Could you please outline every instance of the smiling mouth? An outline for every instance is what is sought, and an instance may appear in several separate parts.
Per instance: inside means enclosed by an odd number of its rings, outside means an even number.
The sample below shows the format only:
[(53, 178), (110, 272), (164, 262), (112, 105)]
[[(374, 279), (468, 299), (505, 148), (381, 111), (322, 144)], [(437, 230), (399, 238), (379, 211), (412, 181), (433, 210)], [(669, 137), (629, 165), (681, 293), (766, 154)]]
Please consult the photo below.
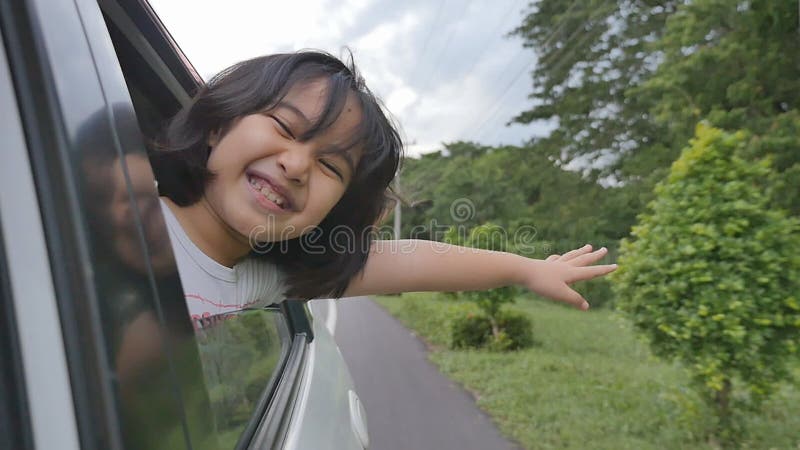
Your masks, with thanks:
[(291, 206), (289, 200), (273, 190), (267, 181), (256, 176), (249, 175), (247, 179), (250, 186), (268, 200), (283, 210), (289, 210)]

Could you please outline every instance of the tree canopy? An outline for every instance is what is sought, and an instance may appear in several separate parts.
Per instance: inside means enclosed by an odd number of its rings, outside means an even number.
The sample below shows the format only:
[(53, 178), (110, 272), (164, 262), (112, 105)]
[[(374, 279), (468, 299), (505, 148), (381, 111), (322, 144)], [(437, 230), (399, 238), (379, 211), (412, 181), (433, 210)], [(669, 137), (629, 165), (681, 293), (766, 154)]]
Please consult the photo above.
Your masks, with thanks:
[[(582, 2), (542, 0), (533, 4), (519, 27), (514, 30), (537, 55), (537, 65), (532, 78), (532, 108), (519, 114), (514, 120), (521, 123), (557, 118), (558, 126), (552, 134), (538, 142), (546, 151), (564, 163), (577, 160), (599, 177), (611, 175), (624, 182), (644, 182), (642, 189), (649, 190), (665, 173), (702, 119), (727, 130), (747, 129), (757, 136), (774, 134), (776, 127), (797, 131), (797, 107), (800, 100), (800, 53), (797, 3), (793, 0), (760, 0), (736, 2), (726, 0), (662, 1), (627, 0), (623, 1), (597, 0)], [(796, 181), (800, 148), (796, 140), (784, 139), (779, 144), (760, 148), (776, 156), (775, 170)], [(785, 203), (796, 207), (796, 199)], [(786, 139), (792, 132), (783, 132)]]
[(613, 276), (618, 305), (649, 340), (656, 355), (682, 361), (700, 386), (702, 395), (714, 406), (723, 424), (728, 424), (733, 405), (734, 382), (738, 382), (752, 402), (773, 392), (781, 380), (789, 379), (792, 357), (797, 355), (800, 336), (800, 242), (797, 238), (800, 222), (769, 206), (770, 177), (774, 176), (767, 160), (754, 164), (738, 156), (748, 141), (746, 132), (732, 134), (701, 124), (694, 139), (672, 166), (668, 178), (656, 186), (656, 197), (633, 230), (632, 237), (622, 242), (618, 271)]

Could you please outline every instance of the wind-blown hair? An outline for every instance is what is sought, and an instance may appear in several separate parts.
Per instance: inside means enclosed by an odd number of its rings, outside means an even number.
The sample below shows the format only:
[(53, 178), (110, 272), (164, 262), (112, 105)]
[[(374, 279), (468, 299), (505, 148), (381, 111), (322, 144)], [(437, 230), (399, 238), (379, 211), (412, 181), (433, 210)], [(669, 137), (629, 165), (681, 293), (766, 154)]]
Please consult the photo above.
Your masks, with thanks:
[[(219, 73), (200, 89), (191, 101), (174, 116), (157, 142), (150, 156), (159, 185), (160, 194), (168, 197), (179, 206), (188, 206), (200, 200), (215, 175), (206, 168), (210, 153), (209, 138), (212, 131), (224, 135), (238, 118), (275, 108), (293, 86), (319, 80), (327, 81), (325, 106), (316, 121), (298, 140), (308, 140), (329, 128), (338, 118), (350, 94), (361, 108), (361, 120), (351, 140), (342, 152), (358, 145), (363, 152), (349, 185), (341, 198), (314, 232), (265, 249), (255, 249), (252, 256), (270, 258), (287, 274), (289, 298), (341, 297), (350, 281), (364, 268), (373, 238), (369, 232), (379, 219), (387, 203), (387, 190), (398, 169), (402, 155), (402, 142), (399, 134), (384, 112), (381, 103), (369, 90), (355, 68), (351, 57), (348, 65), (328, 53), (317, 51), (302, 51), (295, 53), (269, 55), (241, 62)], [(336, 245), (334, 234), (344, 232), (349, 235), (348, 246)]]

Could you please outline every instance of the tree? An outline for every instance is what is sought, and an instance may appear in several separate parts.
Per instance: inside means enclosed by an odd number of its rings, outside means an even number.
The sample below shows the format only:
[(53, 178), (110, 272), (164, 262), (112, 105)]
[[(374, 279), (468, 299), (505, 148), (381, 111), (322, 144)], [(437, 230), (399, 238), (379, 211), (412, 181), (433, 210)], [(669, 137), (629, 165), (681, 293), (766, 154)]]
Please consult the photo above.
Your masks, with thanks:
[(767, 131), (775, 117), (800, 107), (800, 47), (798, 43), (798, 3), (794, 0), (757, 0), (745, 2), (733, 2), (726, 0), (696, 0), (682, 5), (667, 19), (663, 37), (652, 45), (653, 50), (663, 54), (663, 61), (648, 79), (629, 91), (629, 95), (648, 98), (654, 120), (675, 136), (670, 139), (683, 143), (691, 136), (698, 121), (705, 120), (718, 127), (733, 130), (745, 128), (756, 133)]
[[(631, 198), (634, 211), (649, 200), (650, 188), (662, 178), (701, 119), (726, 130), (748, 129), (754, 137), (767, 141), (783, 127), (782, 144), (770, 146), (752, 145), (775, 156), (776, 182), (789, 186), (800, 175), (800, 147), (797, 136), (797, 109), (800, 104), (800, 55), (797, 2), (793, 0), (731, 1), (727, 0), (659, 1), (642, 0), (569, 2), (561, 0), (543, 0), (534, 4), (514, 33), (524, 38), (524, 46), (536, 49), (539, 57), (533, 75), (533, 108), (518, 115), (513, 121), (527, 123), (539, 120), (557, 120), (557, 129), (540, 143), (562, 164), (578, 160), (584, 167), (594, 162), (594, 175), (613, 175), (620, 181), (633, 185), (646, 195)], [(783, 190), (791, 199), (778, 199), (778, 205), (790, 207), (793, 214), (800, 214), (800, 194), (795, 190)]]
[(680, 1), (594, 0), (586, 1), (542, 0), (531, 4), (532, 9), (512, 33), (523, 38), (525, 47), (535, 49), (538, 56), (532, 76), (533, 88), (531, 96), (534, 106), (515, 117), (512, 121), (525, 124), (542, 120), (557, 120), (557, 129), (537, 143), (546, 147), (551, 155), (563, 164), (576, 160), (596, 164), (595, 176), (615, 174), (617, 178), (634, 181), (641, 177), (651, 177), (671, 162), (677, 154), (662, 138), (663, 127), (653, 122), (648, 114), (651, 105), (639, 98), (625, 95), (629, 88), (645, 80), (659, 65), (662, 54), (650, 46), (662, 36), (665, 21), (674, 11)]
[[(795, 0), (757, 0), (745, 2), (733, 2), (726, 0), (695, 0), (681, 5), (667, 20), (662, 38), (652, 44), (652, 51), (663, 55), (663, 61), (647, 79), (627, 91), (626, 97), (639, 99), (650, 106), (649, 114), (664, 133), (664, 138), (670, 147), (678, 147), (691, 137), (696, 123), (704, 119), (714, 126), (731, 131), (745, 129), (753, 136), (751, 158), (759, 158), (772, 154), (777, 183), (790, 184), (800, 173), (800, 122), (797, 111), (800, 101), (800, 58), (798, 5)], [(780, 191), (779, 205), (790, 208), (794, 215), (800, 214), (800, 197), (795, 189)]]
[[(446, 144), (444, 151), (407, 160), (403, 167), (401, 189), (408, 201), (403, 210), (404, 236), (440, 240), (444, 231), (452, 224), (468, 230), (487, 221), (504, 228), (509, 237), (518, 237), (516, 251), (529, 257), (544, 258), (553, 253), (562, 253), (589, 242), (608, 247), (613, 257), (619, 239), (626, 235), (635, 221), (636, 210), (630, 208), (631, 202), (640, 202), (643, 193), (634, 186), (602, 187), (554, 164), (540, 146), (483, 147), (466, 143)], [(613, 299), (606, 279), (594, 279), (579, 287), (594, 299), (593, 305), (598, 306)], [(434, 223), (439, 230), (432, 230)]]
[[(623, 200), (619, 194), (630, 189), (605, 188), (584, 179), (578, 174), (554, 165), (541, 148), (534, 146), (479, 147), (475, 144), (455, 143), (445, 145), (445, 152), (438, 152), (407, 160), (403, 167), (401, 191), (410, 203), (420, 205), (404, 209), (404, 235), (408, 235), (413, 227), (427, 227), (434, 221), (440, 225), (460, 225), (471, 228), (488, 221), (505, 228), (512, 235), (521, 226), (534, 226), (537, 240), (578, 242), (588, 239), (613, 241), (626, 234), (635, 219), (628, 207), (628, 192)], [(455, 217), (454, 207), (461, 200), (470, 207), (468, 214)], [(467, 145), (474, 145), (481, 151), (469, 151)], [(428, 234), (422, 236), (434, 239), (442, 237)], [(459, 151), (451, 151), (457, 144)]]
[(741, 401), (754, 405), (774, 391), (779, 382), (790, 378), (790, 360), (798, 354), (800, 338), (800, 228), (798, 221), (769, 206), (772, 171), (767, 160), (753, 163), (740, 157), (750, 140), (745, 132), (732, 134), (701, 124), (689, 146), (675, 162), (667, 179), (657, 185), (655, 198), (634, 228), (630, 239), (622, 240), (618, 272), (612, 275), (619, 308), (629, 316), (636, 328), (648, 338), (655, 355), (671, 359), (677, 358), (688, 368), (702, 396), (716, 411), (721, 433), (730, 432), (732, 414), (738, 404), (734, 399), (735, 387), (743, 396)]

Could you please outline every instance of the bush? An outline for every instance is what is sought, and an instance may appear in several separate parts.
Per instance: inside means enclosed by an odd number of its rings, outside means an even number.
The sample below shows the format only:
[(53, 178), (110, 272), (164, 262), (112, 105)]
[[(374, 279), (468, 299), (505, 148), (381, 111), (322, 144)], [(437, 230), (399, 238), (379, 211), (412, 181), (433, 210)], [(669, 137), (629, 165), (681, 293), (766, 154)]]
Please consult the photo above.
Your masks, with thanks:
[[(498, 325), (502, 333), (506, 334), (507, 344), (502, 348), (498, 348), (498, 350), (513, 350), (530, 347), (533, 343), (532, 321), (525, 315), (521, 313), (507, 310), (502, 310), (498, 317)], [(496, 339), (495, 346), (499, 343), (500, 339)]]
[(530, 319), (523, 314), (504, 310), (500, 312), (497, 318), (498, 331), (497, 335), (493, 335), (490, 319), (485, 315), (469, 313), (454, 319), (451, 326), (451, 348), (455, 349), (464, 348), (486, 348), (493, 351), (509, 351), (529, 347), (533, 342), (532, 328)]
[(469, 313), (468, 314), (456, 317), (452, 322), (451, 329), (451, 348), (455, 349), (466, 348), (480, 348), (486, 345), (492, 335), (491, 324), (487, 316)]
[[(800, 338), (800, 302), (797, 296), (800, 278), (800, 241), (798, 222), (769, 207), (771, 172), (768, 163), (747, 161), (736, 156), (748, 141), (744, 133), (728, 134), (701, 124), (691, 144), (675, 162), (667, 179), (656, 187), (656, 197), (631, 233), (633, 238), (622, 243), (617, 274), (612, 274), (617, 305), (649, 340), (656, 355), (682, 361), (692, 374), (701, 395), (715, 410), (721, 434), (730, 433), (736, 398), (749, 398), (749, 406), (754, 406), (776, 389), (780, 381), (791, 378), (790, 361), (797, 356)], [(741, 390), (744, 396), (734, 397), (734, 388)]]

